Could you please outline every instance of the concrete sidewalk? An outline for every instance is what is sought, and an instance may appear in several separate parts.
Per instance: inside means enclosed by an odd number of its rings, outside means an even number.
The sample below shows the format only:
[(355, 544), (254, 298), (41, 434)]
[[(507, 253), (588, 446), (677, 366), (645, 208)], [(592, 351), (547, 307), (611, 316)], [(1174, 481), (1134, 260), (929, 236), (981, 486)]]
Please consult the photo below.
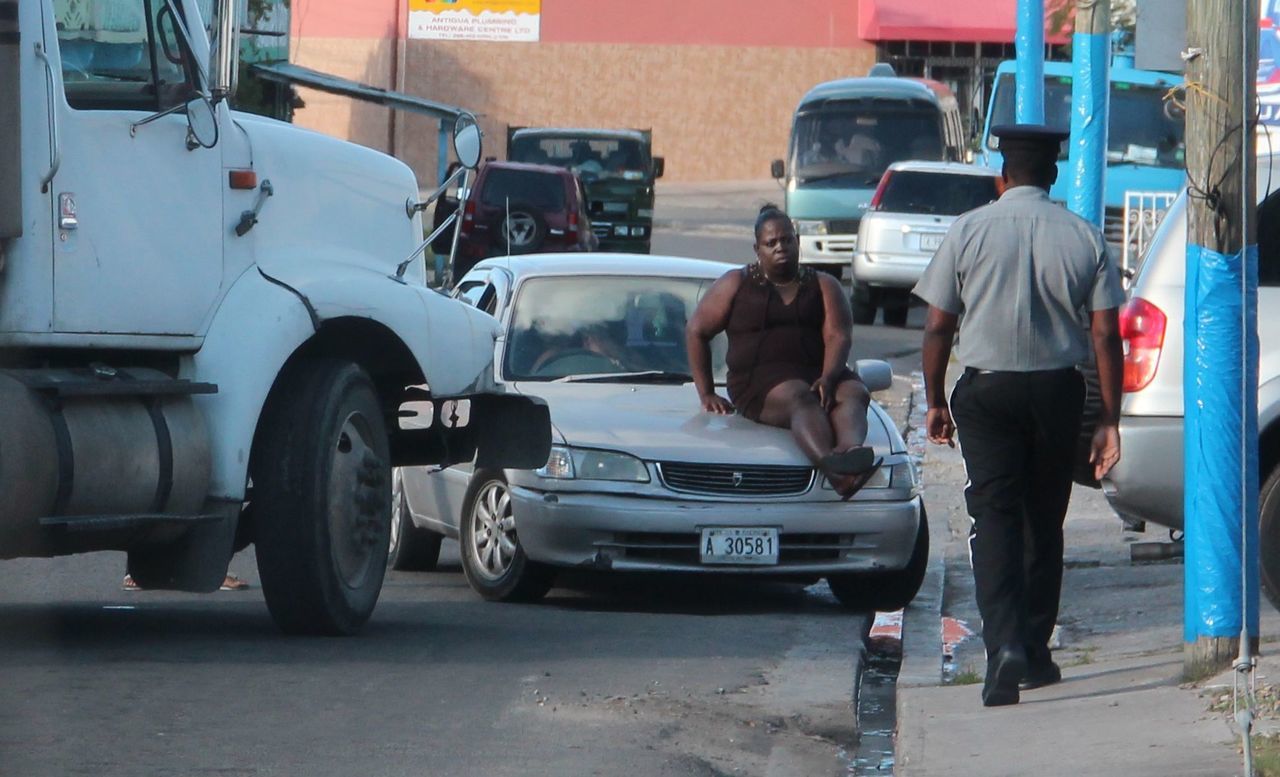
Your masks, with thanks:
[[(932, 557), (929, 584), (905, 614), (903, 634), (904, 657), (897, 692), (896, 774), (909, 776), (1024, 775), (1243, 775), (1239, 736), (1230, 718), (1231, 672), (1194, 685), (1182, 682), (1182, 559), (1150, 563), (1132, 563), (1129, 549), (1134, 543), (1168, 541), (1166, 532), (1152, 525), (1145, 534), (1126, 532), (1099, 492), (1077, 486), (1066, 523), (1066, 567), (1055, 659), (1063, 668), (1062, 684), (1023, 693), (1020, 705), (988, 709), (981, 706), (980, 692), (986, 657), (976, 634), (960, 644), (945, 661), (940, 634), (944, 618), (952, 618), (976, 632), (979, 628), (967, 544), (968, 520), (963, 501), (964, 472), (958, 451), (928, 444), (925, 455), (925, 499), (931, 521)], [(1262, 653), (1257, 674), (1259, 689), (1280, 682), (1280, 657), (1265, 655), (1280, 635), (1280, 616), (1264, 601), (1262, 607)], [(1276, 732), (1275, 705), (1268, 705), (1255, 725), (1255, 734)]]

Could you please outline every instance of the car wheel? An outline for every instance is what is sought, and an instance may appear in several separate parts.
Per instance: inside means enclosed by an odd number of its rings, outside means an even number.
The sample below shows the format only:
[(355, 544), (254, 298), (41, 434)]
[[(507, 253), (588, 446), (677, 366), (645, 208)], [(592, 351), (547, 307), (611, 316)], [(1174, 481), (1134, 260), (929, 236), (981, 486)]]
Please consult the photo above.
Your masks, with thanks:
[(917, 535), (908, 564), (901, 570), (890, 572), (838, 575), (829, 576), (827, 580), (832, 592), (845, 608), (861, 612), (872, 611), (891, 612), (905, 607), (912, 601), (922, 585), (928, 562), (929, 550), (929, 535), (927, 514), (922, 505)]
[(1275, 608), (1280, 609), (1280, 466), (1276, 466), (1271, 472), (1260, 490), (1259, 509), (1260, 519), (1259, 529), (1260, 545), (1260, 579), (1261, 587), (1267, 598)]
[(545, 242), (548, 232), (546, 221), (539, 209), (525, 203), (512, 203), (507, 211), (498, 214), (496, 227), (493, 231), (495, 244), (491, 248), (502, 255), (507, 252), (508, 244), (511, 254), (523, 254), (534, 253), (540, 250)]
[(529, 602), (539, 600), (549, 591), (554, 579), (554, 569), (528, 559), (520, 545), (510, 488), (502, 473), (482, 470), (476, 473), (465, 499), (460, 529), (461, 553), (465, 575), (472, 588), (484, 598), (491, 601)]
[(390, 538), (387, 564), (389, 568), (402, 571), (431, 571), (437, 566), (443, 535), (416, 526), (413, 521), (404, 487), (402, 471), (396, 468), (393, 472), (392, 499), (392, 513), (390, 527)]
[(256, 554), (264, 598), (272, 617), (284, 632), (299, 634), (352, 634), (372, 615), (385, 574), (390, 527), (390, 451), (382, 406), (370, 377), (360, 366), (342, 359), (305, 359), (287, 367), (268, 401), (251, 456)]
[(877, 311), (877, 307), (870, 287), (865, 284), (859, 283), (856, 278), (852, 281), (851, 302), (854, 323), (860, 325), (870, 325), (874, 324)]
[(906, 326), (910, 308), (910, 295), (905, 293), (899, 294), (895, 293), (892, 299), (885, 304), (883, 317), (885, 325), (900, 328)]

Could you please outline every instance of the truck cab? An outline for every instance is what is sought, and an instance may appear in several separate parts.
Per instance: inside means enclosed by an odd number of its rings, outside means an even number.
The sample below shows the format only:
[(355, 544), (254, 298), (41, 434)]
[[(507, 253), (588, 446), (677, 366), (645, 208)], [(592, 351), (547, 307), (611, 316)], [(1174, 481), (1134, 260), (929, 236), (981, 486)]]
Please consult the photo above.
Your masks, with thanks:
[[(128, 572), (143, 587), (215, 591), (233, 552), (255, 542), (264, 596), (277, 624), (290, 633), (353, 633), (369, 618), (380, 591), (389, 537), (391, 467), (492, 458), (509, 466), (540, 466), (551, 438), (544, 405), (504, 393), (492, 380), (497, 321), (426, 286), (417, 181), (405, 165), (383, 154), (232, 108), (239, 29), (234, 0), (0, 0), (0, 162), (0, 493), (0, 559), (118, 549), (128, 553)], [(459, 121), (456, 154), (473, 168), (480, 156), (479, 128)]]

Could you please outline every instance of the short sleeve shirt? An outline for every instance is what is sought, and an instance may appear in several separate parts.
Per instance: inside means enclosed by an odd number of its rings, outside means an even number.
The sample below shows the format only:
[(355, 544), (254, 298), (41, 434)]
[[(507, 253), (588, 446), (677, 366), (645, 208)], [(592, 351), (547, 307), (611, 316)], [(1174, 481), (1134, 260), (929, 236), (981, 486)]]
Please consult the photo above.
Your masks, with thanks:
[(1125, 300), (1119, 272), (1098, 229), (1051, 200), (1042, 188), (1022, 186), (1007, 190), (998, 201), (966, 214), (955, 221), (912, 293), (934, 307), (962, 317), (956, 357), (965, 366), (980, 369), (1023, 372), (1071, 367), (1088, 359), (1087, 313), (1119, 306)]

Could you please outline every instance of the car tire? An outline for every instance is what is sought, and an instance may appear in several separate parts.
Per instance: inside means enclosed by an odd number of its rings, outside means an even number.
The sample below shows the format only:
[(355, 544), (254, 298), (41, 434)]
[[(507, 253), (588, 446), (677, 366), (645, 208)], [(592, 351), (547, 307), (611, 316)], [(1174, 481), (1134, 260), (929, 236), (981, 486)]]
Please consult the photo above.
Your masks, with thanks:
[(405, 491), (402, 472), (398, 468), (393, 474), (391, 527), (387, 565), (392, 569), (402, 571), (430, 571), (436, 569), (444, 535), (418, 527), (414, 523)]
[(883, 306), (883, 317), (885, 325), (899, 328), (906, 327), (910, 308), (910, 296), (906, 293), (894, 293), (891, 297)]
[(862, 612), (876, 611), (891, 612), (904, 608), (913, 600), (922, 585), (928, 562), (929, 550), (929, 534), (927, 514), (922, 505), (917, 534), (910, 559), (903, 569), (890, 572), (836, 575), (828, 576), (828, 584), (839, 602), (847, 609)]
[(852, 286), (850, 298), (854, 323), (858, 325), (873, 325), (876, 317), (877, 308), (871, 288), (865, 284), (858, 282), (856, 278), (852, 282)]
[(1280, 610), (1280, 464), (1272, 469), (1259, 493), (1259, 531), (1260, 561), (1259, 566), (1261, 589), (1274, 608)]
[(535, 253), (541, 250), (547, 238), (548, 230), (546, 220), (540, 210), (530, 204), (513, 202), (508, 210), (497, 215), (491, 234), (493, 235), (490, 252), (496, 255), (506, 255), (508, 246), (507, 238), (510, 234), (510, 253), (514, 255)]
[(488, 601), (533, 602), (545, 596), (554, 582), (554, 571), (551, 567), (529, 560), (519, 543), (509, 484), (501, 472), (480, 469), (475, 475), (464, 499), (460, 525), (460, 537), (462, 564), (466, 578), (473, 589)]
[(267, 402), (251, 455), (256, 554), (264, 598), (274, 620), (286, 634), (355, 634), (373, 612), (383, 583), (390, 530), (390, 450), (383, 409), (371, 378), (361, 367), (348, 361), (328, 358), (307, 358), (287, 366)]

